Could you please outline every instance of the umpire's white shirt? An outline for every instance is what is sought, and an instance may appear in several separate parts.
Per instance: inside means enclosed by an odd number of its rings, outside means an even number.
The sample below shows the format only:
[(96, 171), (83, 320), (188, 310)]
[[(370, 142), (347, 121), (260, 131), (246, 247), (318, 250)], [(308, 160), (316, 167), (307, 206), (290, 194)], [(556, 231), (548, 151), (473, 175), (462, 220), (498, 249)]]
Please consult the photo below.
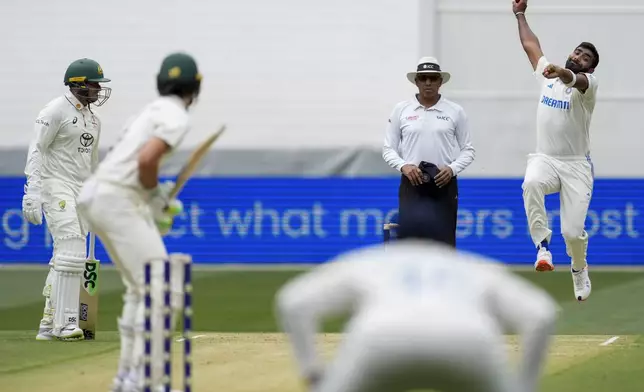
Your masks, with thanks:
[(474, 160), (475, 152), (471, 142), (468, 120), (465, 112), (461, 106), (441, 96), (438, 102), (433, 106), (428, 108), (423, 106), (415, 96), (410, 100), (398, 103), (390, 116), (383, 148), (383, 158), (391, 167), (399, 171), (404, 165), (409, 164), (419, 165), (422, 160), (441, 166), (450, 166), (455, 176), (462, 172)]

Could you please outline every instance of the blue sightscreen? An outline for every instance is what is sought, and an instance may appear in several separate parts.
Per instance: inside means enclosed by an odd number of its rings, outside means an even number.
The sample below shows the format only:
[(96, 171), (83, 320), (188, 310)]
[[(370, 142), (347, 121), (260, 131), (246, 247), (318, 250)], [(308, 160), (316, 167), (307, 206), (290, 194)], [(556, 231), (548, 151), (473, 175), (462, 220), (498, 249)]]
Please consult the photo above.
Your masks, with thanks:
[[(382, 241), (382, 224), (396, 213), (398, 178), (196, 178), (191, 181), (181, 195), (187, 212), (176, 221), (174, 230), (166, 239), (169, 252), (189, 252), (198, 263), (313, 263), (322, 262), (343, 251)], [(463, 249), (482, 253), (509, 263), (530, 263), (534, 261), (535, 251), (527, 232), (520, 179), (460, 179), (458, 246)], [(621, 180), (599, 179), (596, 183), (586, 228), (591, 237), (588, 260), (594, 264), (643, 264), (644, 246), (640, 237), (644, 230), (644, 218), (639, 214), (644, 208), (644, 180)], [(0, 262), (45, 263), (51, 256), (51, 240), (45, 233), (45, 226), (29, 226), (22, 220), (20, 208), (23, 182), (22, 178), (0, 178), (0, 206), (2, 214), (2, 239), (0, 243)], [(547, 206), (552, 214), (554, 235), (552, 245), (555, 262), (568, 263), (564, 243), (559, 233), (558, 196), (547, 197)], [(98, 258), (107, 262), (107, 257), (100, 243), (97, 250)], [(107, 213), (105, 219), (112, 219)]]

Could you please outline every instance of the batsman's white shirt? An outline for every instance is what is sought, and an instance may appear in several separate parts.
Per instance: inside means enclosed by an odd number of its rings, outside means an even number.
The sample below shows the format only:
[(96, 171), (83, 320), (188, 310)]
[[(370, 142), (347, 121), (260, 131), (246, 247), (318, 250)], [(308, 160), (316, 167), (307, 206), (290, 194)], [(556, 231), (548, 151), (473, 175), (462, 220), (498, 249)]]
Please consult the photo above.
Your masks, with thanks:
[(190, 127), (190, 122), (184, 101), (174, 95), (159, 98), (146, 106), (140, 114), (127, 125), (121, 138), (111, 149), (96, 171), (95, 178), (100, 181), (104, 181), (137, 191), (141, 193), (146, 193), (139, 180), (138, 159), (141, 148), (153, 137), (159, 138), (166, 142), (171, 148), (166, 157), (180, 144)]
[[(176, 96), (160, 97), (148, 105), (127, 125), (123, 135), (100, 164), (93, 176), (85, 182), (78, 198), (79, 209), (107, 250), (110, 258), (118, 268), (126, 288), (123, 311), (119, 323), (120, 331), (135, 331), (126, 334), (121, 347), (121, 365), (129, 363), (130, 378), (137, 381), (141, 388), (144, 377), (144, 340), (143, 331), (144, 299), (142, 295), (145, 282), (143, 264), (149, 262), (158, 267), (161, 261), (169, 257), (163, 240), (155, 224), (148, 203), (149, 192), (140, 185), (138, 163), (140, 150), (150, 140), (155, 137), (162, 139), (172, 148), (166, 156), (181, 143), (189, 128), (189, 118), (184, 101)], [(161, 295), (157, 288), (152, 290), (151, 316), (154, 320), (151, 329), (151, 377), (153, 387), (158, 386), (163, 378), (163, 326), (161, 322), (162, 306)], [(162, 276), (154, 272), (157, 268), (153, 267), (153, 280), (157, 283)]]
[(559, 79), (547, 79), (542, 75), (546, 66), (550, 64), (545, 57), (541, 57), (534, 72), (535, 76), (542, 86), (540, 99), (537, 111), (537, 147), (536, 152), (556, 158), (573, 158), (584, 159), (590, 155), (590, 126), (595, 104), (598, 85), (596, 77), (592, 74), (584, 73), (588, 80), (589, 86), (584, 93), (575, 88), (568, 87)]
[(49, 102), (40, 112), (35, 123), (35, 137), (30, 144), (25, 173), (27, 177), (28, 187), (42, 188), (48, 182), (53, 182), (71, 187), (76, 195), (82, 184), (90, 175), (98, 162), (98, 144), (100, 136), (101, 124), (99, 117), (86, 106), (82, 105), (70, 91), (66, 94)]
[[(458, 252), (442, 245), (423, 242), (400, 241), (384, 247), (378, 245), (350, 252), (287, 283), (277, 294), (277, 308), (283, 328), (290, 336), (297, 361), (304, 376), (320, 372), (323, 367), (315, 349), (315, 336), (322, 319), (328, 316), (352, 313), (351, 328), (369, 332), (380, 328), (389, 330), (393, 323), (412, 334), (430, 336), (434, 333), (440, 335), (441, 326), (450, 325), (442, 337), (450, 347), (439, 349), (444, 353), (465, 350), (472, 334), (499, 336), (499, 345), (503, 346), (501, 332), (520, 333), (524, 345), (518, 380), (523, 387), (521, 392), (534, 390), (557, 308), (553, 300), (543, 291), (509, 272), (501, 265), (479, 256)], [(429, 355), (440, 347), (417, 346), (409, 349)], [(385, 351), (383, 359), (389, 363), (388, 367), (396, 366), (394, 356), (389, 359)], [(392, 337), (391, 342), (405, 342), (399, 331), (392, 331), (400, 338)], [(477, 363), (487, 366), (481, 358), (471, 358)], [(473, 346), (469, 356), (475, 356), (476, 350)], [(340, 388), (341, 379), (333, 388)], [(333, 378), (332, 371), (324, 375)]]

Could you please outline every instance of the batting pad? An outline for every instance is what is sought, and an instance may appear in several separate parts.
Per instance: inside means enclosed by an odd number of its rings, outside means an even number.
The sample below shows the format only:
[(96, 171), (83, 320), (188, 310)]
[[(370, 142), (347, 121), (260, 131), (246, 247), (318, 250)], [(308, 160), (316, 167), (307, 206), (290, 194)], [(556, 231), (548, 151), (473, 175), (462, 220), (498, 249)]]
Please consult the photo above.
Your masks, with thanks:
[(84, 270), (86, 259), (86, 239), (81, 237), (70, 237), (59, 240), (59, 242), (55, 247), (53, 260), (54, 262), (54, 270), (59, 271), (81, 274)]
[(48, 275), (46, 279), (45, 285), (43, 289), (43, 296), (47, 298), (51, 297), (53, 289), (56, 279), (56, 271), (52, 268), (50, 268)]
[(59, 271), (57, 274), (55, 287), (56, 293), (56, 307), (54, 319), (54, 328), (58, 331), (71, 324), (77, 327), (78, 325), (79, 302), (81, 275), (80, 273)]

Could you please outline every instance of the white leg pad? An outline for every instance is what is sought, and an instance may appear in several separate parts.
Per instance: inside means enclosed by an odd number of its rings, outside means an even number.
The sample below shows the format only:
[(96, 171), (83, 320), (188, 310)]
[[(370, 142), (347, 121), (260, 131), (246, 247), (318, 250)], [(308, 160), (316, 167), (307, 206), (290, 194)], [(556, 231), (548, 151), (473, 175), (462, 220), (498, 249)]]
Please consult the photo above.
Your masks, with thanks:
[(55, 310), (53, 306), (51, 298), (46, 298), (44, 307), (43, 311), (43, 315), (40, 324), (40, 328), (52, 328), (54, 323)]
[(136, 327), (137, 310), (141, 301), (140, 297), (136, 293), (129, 289), (123, 297), (123, 302), (124, 302), (122, 314), (118, 320), (118, 324), (121, 341), (121, 348), (119, 364), (119, 376), (123, 378), (129, 373), (132, 367), (136, 332), (137, 326)]
[(130, 355), (130, 359), (128, 360), (130, 368), (128, 374), (126, 382), (137, 390), (141, 390), (143, 386), (143, 369), (144, 363), (143, 359), (144, 347), (144, 304), (142, 299), (132, 304), (132, 306), (135, 313), (134, 324), (134, 330), (133, 343), (131, 347), (121, 347), (121, 356), (126, 355), (126, 353)]
[(52, 290), (52, 286), (54, 285), (56, 278), (56, 271), (52, 268), (50, 268), (48, 275), (46, 279), (45, 285), (42, 292), (43, 296), (47, 298), (51, 297)]
[(57, 272), (52, 268), (50, 268), (42, 293), (45, 298), (45, 304), (43, 312), (43, 317), (40, 324), (40, 328), (53, 327), (54, 311), (54, 305), (52, 295), (54, 289)]
[(54, 319), (54, 334), (59, 333), (61, 329), (68, 327), (78, 327), (80, 289), (81, 279), (81, 273), (59, 272), (57, 275), (57, 294), (56, 307)]
[(61, 330), (69, 327), (78, 328), (81, 275), (84, 269), (86, 258), (85, 238), (81, 237), (67, 237), (58, 240), (55, 248), (54, 259), (54, 268), (56, 271), (55, 296), (54, 334), (59, 335)]

